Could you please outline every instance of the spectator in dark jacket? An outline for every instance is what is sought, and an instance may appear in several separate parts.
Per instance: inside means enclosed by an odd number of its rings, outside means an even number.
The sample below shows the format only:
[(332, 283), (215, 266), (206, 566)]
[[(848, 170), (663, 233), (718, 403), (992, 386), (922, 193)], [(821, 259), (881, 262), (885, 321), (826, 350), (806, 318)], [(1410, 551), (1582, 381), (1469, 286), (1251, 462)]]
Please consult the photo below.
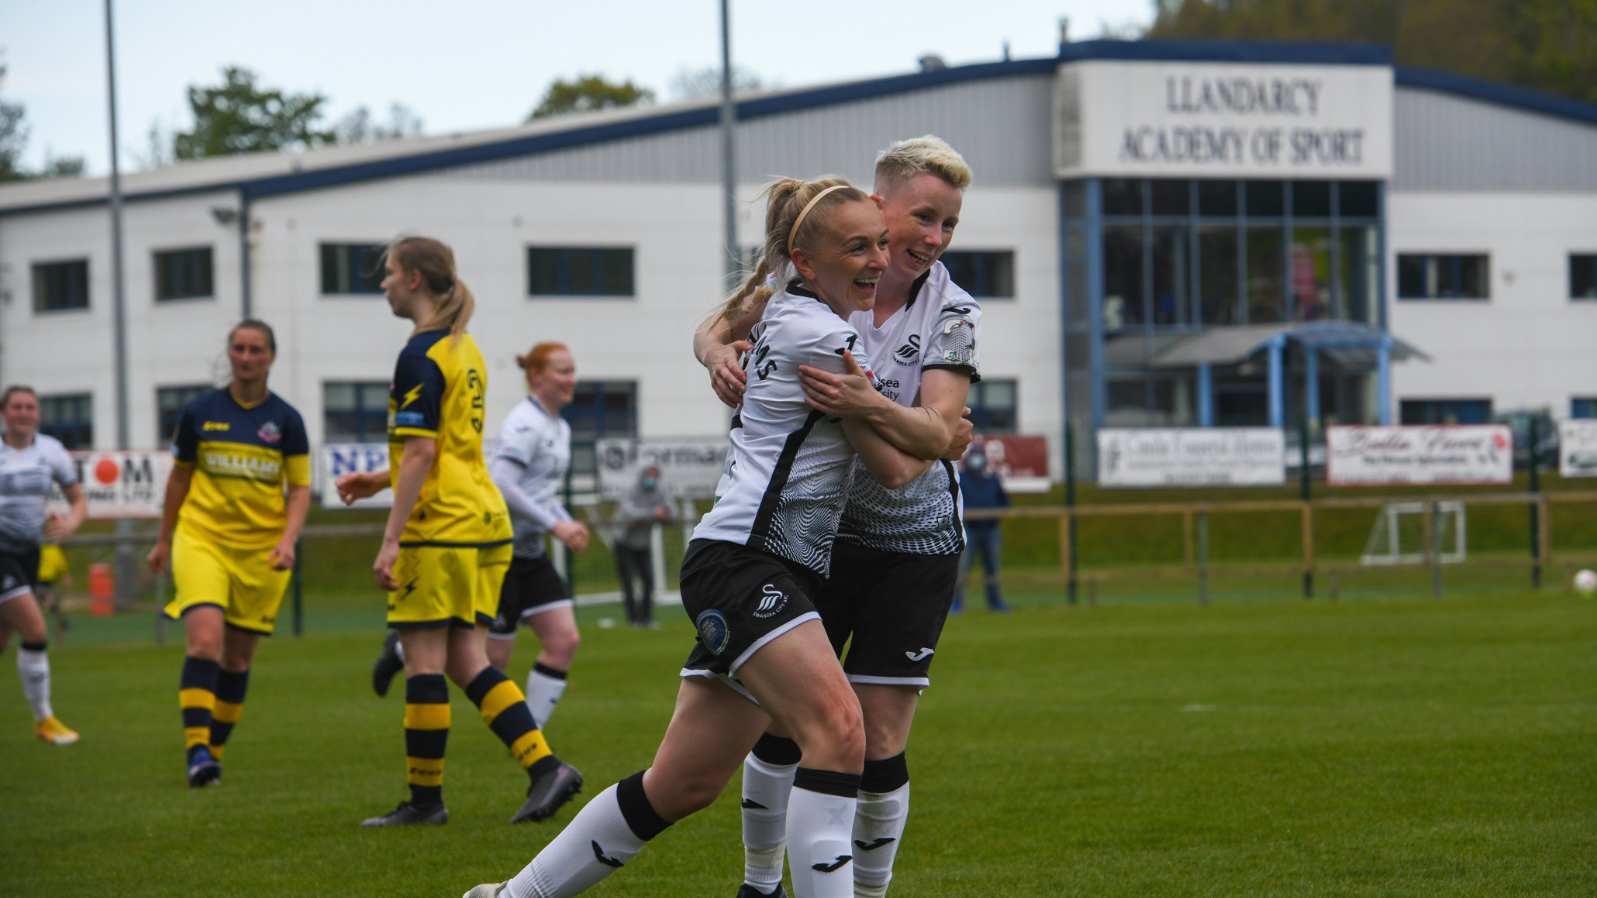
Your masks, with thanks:
[[(985, 576), (985, 590), (988, 607), (993, 611), (1008, 611), (1009, 607), (1000, 593), (1000, 521), (994, 517), (973, 518), (966, 516), (967, 543), (960, 560), (959, 577), (952, 609), (956, 613), (962, 610), (964, 589), (976, 555), (980, 555)], [(1008, 508), (1010, 500), (999, 478), (990, 470), (984, 449), (979, 444), (973, 446), (964, 460), (960, 484), (965, 511)]]
[(660, 469), (653, 465), (647, 465), (640, 470), (637, 482), (618, 504), (613, 521), (614, 530), (613, 553), (623, 593), (624, 603), (629, 625), (650, 628), (655, 626), (652, 608), (654, 586), (651, 558), (651, 536), (656, 525), (671, 518), (672, 513), (659, 488)]

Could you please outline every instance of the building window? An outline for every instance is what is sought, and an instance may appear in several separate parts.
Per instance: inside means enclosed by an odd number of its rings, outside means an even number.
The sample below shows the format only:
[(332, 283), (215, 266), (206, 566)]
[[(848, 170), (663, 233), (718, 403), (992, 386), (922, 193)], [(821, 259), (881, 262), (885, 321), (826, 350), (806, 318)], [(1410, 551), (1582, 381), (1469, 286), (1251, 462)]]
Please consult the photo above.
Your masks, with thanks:
[(1491, 417), (1491, 401), (1487, 399), (1406, 399), (1400, 402), (1400, 423), (1406, 425), (1461, 424), (1487, 424)]
[(1018, 433), (1018, 402), (1017, 381), (1013, 379), (986, 378), (971, 385), (966, 404), (971, 408), (971, 422), (976, 433)]
[(360, 382), (324, 382), (322, 395), (323, 417), (323, 440), (328, 443), (349, 442), (384, 442), (387, 438), (387, 418), (389, 395), (389, 383), (378, 381)]
[(634, 249), (630, 247), (544, 247), (528, 247), (528, 293), (533, 296), (634, 296)]
[(1011, 298), (1015, 297), (1014, 274), (1014, 251), (946, 251), (941, 258), (953, 282), (976, 298)]
[(33, 281), (33, 306), (35, 312), (49, 312), (89, 308), (88, 279), (88, 259), (69, 260), (32, 265)]
[(1590, 419), (1597, 418), (1597, 397), (1573, 397), (1571, 401), (1571, 418), (1582, 419)]
[(379, 244), (359, 244), (321, 243), (320, 248), (321, 294), (326, 295), (369, 295), (382, 293), (381, 282), (384, 276), (382, 257), (386, 248)]
[(576, 385), (572, 401), (561, 411), (572, 430), (572, 470), (574, 474), (591, 476), (597, 474), (595, 442), (602, 438), (637, 436), (638, 387), (636, 381), (596, 381), (582, 380)]
[(178, 423), (185, 408), (192, 400), (211, 391), (215, 388), (208, 384), (195, 384), (157, 388), (157, 400), (158, 418), (156, 435), (161, 440), (174, 439)]
[(214, 295), (212, 249), (208, 247), (155, 252), (153, 259), (155, 274), (155, 299), (161, 301), (200, 298), (209, 298)]
[(1489, 269), (1488, 256), (1484, 254), (1398, 254), (1398, 300), (1449, 300), (1453, 299), (1484, 300), (1489, 298)]
[(1587, 254), (1570, 254), (1569, 259), (1570, 298), (1578, 300), (1597, 300), (1597, 254)]
[(40, 431), (58, 439), (69, 449), (93, 449), (93, 410), (92, 395), (88, 393), (39, 396)]

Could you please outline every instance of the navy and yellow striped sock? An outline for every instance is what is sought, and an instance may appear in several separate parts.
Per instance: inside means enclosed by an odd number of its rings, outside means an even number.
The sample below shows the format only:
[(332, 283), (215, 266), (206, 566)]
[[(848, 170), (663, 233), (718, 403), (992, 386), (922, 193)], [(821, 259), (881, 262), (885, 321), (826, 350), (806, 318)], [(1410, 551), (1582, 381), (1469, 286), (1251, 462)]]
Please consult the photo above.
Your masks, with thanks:
[(442, 784), (446, 746), (450, 721), (450, 709), (446, 677), (442, 674), (417, 674), (406, 679), (405, 735), (407, 758), (407, 780), (410, 788), (412, 804), (419, 807), (433, 807), (442, 803)]
[(479, 709), (484, 721), (509, 749), (512, 755), (524, 770), (552, 753), (527, 706), (522, 691), (498, 669), (490, 665), (475, 677), (467, 687), (467, 695)]
[(220, 671), (216, 684), (215, 702), (210, 729), (210, 744), (213, 756), (220, 762), (231, 733), (241, 716), (249, 682), (249, 670), (234, 672), (225, 670)]
[(180, 683), (180, 704), (186, 749), (191, 751), (197, 746), (209, 746), (220, 668), (219, 662), (191, 656), (187, 656), (182, 667)]

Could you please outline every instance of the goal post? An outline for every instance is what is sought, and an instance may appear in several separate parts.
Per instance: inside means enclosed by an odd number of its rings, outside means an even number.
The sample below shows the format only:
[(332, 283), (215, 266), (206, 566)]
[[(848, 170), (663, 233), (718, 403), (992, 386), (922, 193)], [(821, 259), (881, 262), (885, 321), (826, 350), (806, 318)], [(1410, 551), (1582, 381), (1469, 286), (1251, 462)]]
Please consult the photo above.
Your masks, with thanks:
[(1465, 508), (1463, 501), (1449, 500), (1436, 502), (1396, 502), (1383, 505), (1377, 515), (1361, 557), (1361, 564), (1369, 566), (1385, 566), (1423, 563), (1427, 560), (1425, 523), (1427, 514), (1434, 508), (1432, 539), (1437, 562), (1456, 563), (1466, 560), (1467, 533)]

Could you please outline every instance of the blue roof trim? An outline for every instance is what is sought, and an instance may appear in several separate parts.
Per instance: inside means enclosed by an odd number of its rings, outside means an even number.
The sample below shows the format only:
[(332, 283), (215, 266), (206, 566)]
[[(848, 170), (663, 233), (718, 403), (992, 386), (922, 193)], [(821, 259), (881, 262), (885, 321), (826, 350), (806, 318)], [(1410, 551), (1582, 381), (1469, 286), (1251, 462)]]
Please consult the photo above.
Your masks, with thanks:
[[(63, 211), (104, 206), (109, 203), (109, 194), (103, 194), (76, 199), (55, 201), (0, 209), (0, 217), (41, 212)], [(233, 181), (222, 181), (201, 186), (154, 190), (122, 195), (123, 202), (151, 199), (162, 199), (211, 193), (227, 193), (237, 191), (241, 185)]]
[[(244, 182), (240, 187), (248, 197), (265, 197), (465, 165), (551, 152), (629, 138), (649, 136), (690, 128), (715, 126), (719, 121), (719, 106), (642, 117), (624, 122), (580, 128), (484, 144)], [(956, 84), (1016, 76), (1052, 75), (1058, 66), (1054, 58), (969, 65), (799, 91), (778, 96), (751, 99), (737, 103), (737, 119), (741, 121)]]
[(1526, 89), (1444, 72), (1406, 67), (1399, 67), (1394, 70), (1394, 79), (1397, 86), (1431, 90), (1451, 94), (1504, 106), (1597, 125), (1597, 106), (1567, 98)]
[(1092, 60), (1194, 62), (1224, 62), (1266, 64), (1358, 65), (1392, 65), (1392, 52), (1388, 46), (1373, 44), (1313, 42), (1173, 40), (1093, 40), (1062, 45), (1059, 62)]

